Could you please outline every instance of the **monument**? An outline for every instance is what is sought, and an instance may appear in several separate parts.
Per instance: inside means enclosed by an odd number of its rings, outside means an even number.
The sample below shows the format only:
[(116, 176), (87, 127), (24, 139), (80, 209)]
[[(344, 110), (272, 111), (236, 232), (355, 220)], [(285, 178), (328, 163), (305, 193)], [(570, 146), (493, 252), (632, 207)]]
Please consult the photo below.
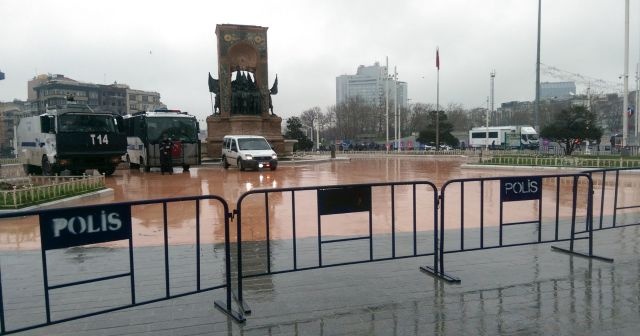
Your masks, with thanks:
[(210, 157), (217, 157), (221, 152), (223, 137), (227, 135), (262, 135), (267, 139), (279, 154), (284, 151), (284, 140), (281, 130), (282, 119), (273, 112), (273, 107), (271, 96), (278, 93), (278, 80), (276, 75), (273, 85), (269, 88), (268, 74), (267, 27), (226, 24), (218, 24), (216, 28), (218, 59), (218, 79), (214, 79), (210, 73), (208, 79), (209, 91), (215, 94), (215, 102), (212, 115), (207, 117), (207, 149)]

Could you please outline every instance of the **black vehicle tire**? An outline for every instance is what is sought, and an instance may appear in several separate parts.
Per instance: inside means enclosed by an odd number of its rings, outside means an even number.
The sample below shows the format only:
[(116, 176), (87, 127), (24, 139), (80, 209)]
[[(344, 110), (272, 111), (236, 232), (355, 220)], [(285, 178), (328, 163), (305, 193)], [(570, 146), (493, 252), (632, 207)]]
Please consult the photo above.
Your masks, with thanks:
[(71, 173), (71, 175), (76, 176), (82, 176), (85, 172), (85, 170), (83, 169), (79, 169), (75, 170), (75, 169), (70, 171)]
[(243, 161), (240, 159), (238, 159), (237, 164), (239, 170), (242, 171), (245, 169)]
[(28, 164), (24, 164), (23, 167), (23, 169), (26, 175), (37, 175), (41, 174), (41, 170), (40, 167), (33, 165)]
[(43, 176), (52, 176), (53, 174), (53, 168), (46, 155), (42, 157), (42, 165), (41, 167)]
[(222, 165), (224, 169), (228, 169), (230, 165), (229, 164), (227, 161), (225, 156), (222, 156)]
[(278, 168), (275, 166), (270, 166), (270, 170), (273, 171), (274, 171)]
[(183, 168), (183, 172), (188, 172), (190, 168), (190, 165), (183, 165), (182, 168)]
[(130, 159), (129, 155), (127, 153), (126, 157), (126, 161), (128, 164), (129, 169), (139, 169), (139, 165), (131, 162)]
[(109, 166), (111, 167), (106, 167), (98, 168), (98, 172), (101, 174), (103, 174), (106, 176), (110, 176), (115, 172), (116, 168), (115, 166)]
[(151, 167), (145, 164), (145, 162), (143, 158), (140, 158), (140, 168), (145, 172), (150, 172), (150, 169)]

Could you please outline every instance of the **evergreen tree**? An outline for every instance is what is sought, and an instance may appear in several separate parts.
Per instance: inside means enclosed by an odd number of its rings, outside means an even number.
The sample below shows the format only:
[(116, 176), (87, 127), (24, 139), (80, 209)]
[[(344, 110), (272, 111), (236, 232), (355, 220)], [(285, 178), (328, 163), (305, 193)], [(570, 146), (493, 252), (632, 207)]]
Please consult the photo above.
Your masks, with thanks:
[(302, 123), (299, 117), (290, 117), (287, 121), (286, 131), (285, 136), (286, 139), (293, 139), (298, 140), (298, 143), (294, 144), (294, 151), (302, 150), (304, 151), (311, 150), (313, 146), (313, 143), (306, 135), (302, 130)]
[(599, 141), (602, 135), (602, 129), (598, 127), (595, 113), (582, 106), (572, 106), (567, 110), (562, 110), (554, 114), (554, 118), (553, 122), (544, 127), (540, 133), (541, 137), (557, 142), (563, 147), (566, 155), (571, 155), (577, 146), (584, 140), (595, 141)]

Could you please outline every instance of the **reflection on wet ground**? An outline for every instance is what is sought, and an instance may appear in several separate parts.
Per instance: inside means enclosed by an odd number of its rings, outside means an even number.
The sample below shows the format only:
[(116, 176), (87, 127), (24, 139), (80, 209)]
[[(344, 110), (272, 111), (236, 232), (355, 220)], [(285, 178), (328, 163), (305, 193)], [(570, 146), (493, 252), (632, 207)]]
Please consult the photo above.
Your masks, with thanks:
[[(460, 285), (449, 285), (418, 272), (418, 267), (429, 262), (430, 258), (414, 258), (250, 278), (245, 281), (245, 297), (253, 311), (244, 324), (237, 324), (213, 307), (212, 302), (224, 295), (219, 292), (202, 293), (28, 331), (24, 335), (262, 335), (598, 335), (637, 335), (640, 291), (637, 280), (640, 273), (637, 257), (640, 252), (640, 226), (598, 232), (598, 254), (616, 258), (616, 263), (604, 263), (551, 252), (547, 244), (446, 255), (449, 271), (462, 278)], [(3, 273), (3, 284), (15, 290), (5, 293), (9, 308), (6, 319), (17, 324), (41, 321), (44, 314), (37, 304), (44, 300), (37, 265), (40, 255), (35, 251), (5, 251), (12, 261), (8, 266), (15, 272)], [(128, 280), (111, 282), (104, 286), (88, 286), (73, 290), (63, 289), (54, 296), (54, 316), (57, 318), (128, 302)], [(77, 270), (85, 274), (126, 269), (126, 253), (121, 249), (97, 250), (88, 249), (69, 252), (60, 251), (50, 257), (60, 266), (52, 269), (51, 279), (57, 283), (66, 279)], [(136, 281), (141, 300), (164, 296), (162, 251), (156, 247), (143, 247), (136, 250), (136, 264), (141, 272)], [(171, 289), (178, 292), (195, 286), (193, 246), (172, 246), (170, 261), (173, 267)], [(209, 266), (203, 284), (218, 284), (223, 268), (220, 252), (208, 246), (201, 251)], [(29, 305), (18, 305), (28, 299)]]
[[(250, 190), (308, 186), (409, 181), (432, 181), (438, 188), (451, 179), (495, 176), (562, 173), (558, 171), (492, 169), (462, 169), (464, 158), (437, 158), (391, 157), (387, 158), (354, 158), (349, 161), (313, 162), (282, 165), (275, 171), (251, 171), (241, 172), (236, 169), (225, 170), (216, 165), (194, 167), (187, 173), (176, 167), (174, 175), (162, 175), (158, 172), (143, 173), (137, 170), (119, 170), (107, 180), (107, 186), (115, 192), (110, 196), (82, 199), (66, 206), (211, 194), (219, 195), (227, 201), (231, 210), (236, 209), (238, 197)], [(464, 192), (464, 209), (459, 209), (461, 203), (459, 186), (452, 185), (447, 188), (446, 209), (447, 227), (455, 227), (463, 217), (466, 226), (479, 227), (480, 199), (484, 202), (482, 210), (485, 226), (497, 225), (499, 214), (499, 191), (495, 183), (485, 185), (481, 196), (479, 184), (467, 183)], [(5, 220), (0, 223), (0, 249), (39, 249), (39, 233), (36, 217)], [(162, 242), (163, 223), (160, 205), (145, 205), (132, 208), (135, 246), (156, 245)], [(168, 205), (168, 223), (171, 243), (177, 244), (194, 242), (195, 202)], [(270, 238), (275, 239), (291, 239), (292, 193), (271, 193), (269, 199)], [(247, 240), (262, 240), (266, 237), (264, 196), (253, 195), (242, 201), (243, 238)], [(296, 192), (295, 199), (296, 206), (297, 238), (317, 235), (317, 216), (315, 192)], [(391, 229), (391, 199), (389, 186), (373, 188), (373, 234), (388, 234)], [(221, 206), (213, 200), (200, 205), (201, 222), (205, 226), (201, 235), (202, 243), (218, 242), (223, 236), (223, 215)], [(395, 187), (395, 228), (399, 233), (412, 231), (412, 190), (408, 187)], [(418, 231), (433, 230), (433, 197), (429, 187), (418, 189), (416, 213)], [(325, 233), (329, 235), (352, 235), (362, 233), (360, 214), (325, 216), (333, 224)], [(537, 202), (514, 202), (504, 207), (505, 222), (527, 219), (537, 215)], [(634, 191), (639, 183), (640, 177), (634, 175), (623, 180), (619, 203), (640, 203), (640, 195)], [(553, 181), (545, 182), (544, 193), (549, 195), (542, 203), (542, 217), (554, 216), (556, 185)], [(560, 209), (563, 217), (569, 215), (572, 207), (571, 187), (562, 183), (559, 187)], [(585, 186), (579, 186), (577, 216), (584, 216), (586, 200)], [(594, 202), (599, 202), (600, 193), (596, 193)], [(606, 182), (610, 190), (611, 177)]]
[[(615, 258), (615, 263), (604, 263), (550, 252), (548, 244), (445, 254), (447, 272), (463, 279), (461, 285), (447, 285), (418, 271), (418, 267), (431, 264), (433, 257), (412, 258), (246, 278), (244, 295), (253, 311), (245, 324), (237, 324), (213, 307), (213, 300), (223, 297), (223, 291), (203, 293), (68, 322), (21, 333), (25, 335), (269, 335), (493, 335), (502, 334), (637, 335), (638, 326), (640, 226), (596, 232), (595, 254)], [(78, 204), (208, 194), (220, 194), (234, 210), (237, 198), (248, 189), (419, 180), (431, 180), (439, 187), (447, 180), (464, 177), (536, 174), (540, 172), (460, 169), (462, 160), (368, 159), (281, 167), (273, 173), (226, 171), (216, 166), (195, 168), (190, 172), (163, 176), (156, 172), (120, 171), (107, 181), (114, 190), (113, 198), (82, 200)], [(220, 244), (222, 211), (217, 201), (201, 203), (201, 247), (194, 246), (195, 204), (191, 202), (170, 203), (167, 207), (169, 241), (168, 260), (160, 247), (164, 231), (160, 204), (133, 207), (134, 229), (135, 289), (140, 300), (163, 298), (166, 286), (174, 293), (185, 292), (197, 285), (197, 256), (201, 257), (203, 287), (220, 284), (224, 273), (224, 250)], [(41, 257), (36, 217), (0, 223), (3, 292), (7, 319), (14, 328), (44, 321)], [(258, 195), (243, 204), (243, 234), (252, 241), (243, 245), (243, 266), (248, 274), (264, 272), (267, 264), (273, 271), (292, 269), (291, 193), (279, 193), (269, 196), (271, 252), (261, 240), (266, 237), (264, 198)], [(48, 252), (51, 282), (57, 284), (127, 271), (127, 249), (82, 247)], [(129, 278), (58, 289), (52, 297), (54, 319), (130, 303)], [(474, 232), (478, 233), (479, 200), (484, 199), (486, 222), (496, 221), (496, 190), (486, 184), (483, 192), (470, 183), (464, 194), (465, 207), (460, 207), (462, 194), (454, 185), (447, 191), (446, 218), (456, 224), (463, 217)], [(296, 231), (297, 267), (318, 266), (315, 232), (317, 212), (313, 193), (299, 192), (294, 198), (300, 209), (294, 213), (301, 230)], [(373, 188), (374, 257), (388, 258), (393, 251), (390, 239), (390, 187)], [(412, 255), (410, 187), (397, 187), (397, 256)], [(432, 253), (433, 196), (427, 187), (416, 192), (423, 205), (417, 209), (420, 253)], [(323, 232), (329, 236), (360, 234), (368, 216), (358, 213), (323, 217)], [(358, 241), (322, 250), (324, 263), (331, 264), (368, 258), (368, 246)], [(542, 204), (543, 217), (553, 213), (556, 189), (562, 211), (572, 207), (571, 188), (563, 184), (548, 183), (543, 190), (552, 196)], [(619, 205), (639, 203), (637, 174), (622, 178)], [(539, 209), (535, 203), (510, 204), (505, 211), (509, 221), (522, 220)], [(604, 198), (596, 191), (595, 202), (611, 203), (613, 187), (608, 179)], [(510, 233), (528, 237), (536, 231), (526, 226), (515, 226)], [(578, 216), (584, 215), (585, 198), (577, 198)], [(447, 242), (457, 243), (470, 237), (447, 236)], [(585, 252), (587, 242), (580, 240), (575, 248)], [(170, 282), (163, 282), (168, 261)], [(494, 227), (485, 234), (496, 233)]]

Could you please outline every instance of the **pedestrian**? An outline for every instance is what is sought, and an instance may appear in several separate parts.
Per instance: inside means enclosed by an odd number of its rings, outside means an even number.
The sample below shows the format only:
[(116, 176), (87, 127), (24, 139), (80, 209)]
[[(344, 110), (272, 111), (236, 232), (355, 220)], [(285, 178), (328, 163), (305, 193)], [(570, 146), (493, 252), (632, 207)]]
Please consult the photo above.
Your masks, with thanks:
[(172, 174), (173, 171), (171, 162), (171, 158), (173, 146), (173, 143), (166, 133), (162, 135), (162, 140), (160, 143), (160, 158), (161, 170), (162, 176), (166, 172)]

